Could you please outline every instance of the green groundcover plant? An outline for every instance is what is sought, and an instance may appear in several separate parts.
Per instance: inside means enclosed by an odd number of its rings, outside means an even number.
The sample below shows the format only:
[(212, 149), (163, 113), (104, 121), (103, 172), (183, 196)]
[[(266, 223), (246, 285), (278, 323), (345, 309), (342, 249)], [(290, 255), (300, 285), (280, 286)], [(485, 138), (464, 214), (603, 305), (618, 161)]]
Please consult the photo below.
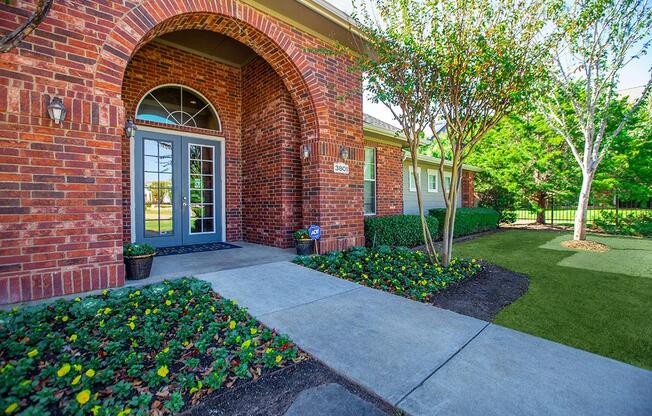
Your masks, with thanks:
[(0, 312), (0, 413), (5, 414), (38, 415), (136, 415), (176, 413), (212, 391), (230, 387), (240, 379), (256, 379), (264, 371), (305, 357), (289, 339), (264, 327), (233, 302), (216, 294), (205, 281), (186, 278), (136, 289), (105, 290), (101, 295)]
[(425, 253), (402, 247), (392, 248), (384, 245), (374, 249), (355, 247), (343, 252), (332, 252), (318, 256), (299, 256), (293, 261), (298, 264), (368, 286), (420, 301), (427, 301), (431, 295), (445, 288), (451, 284), (472, 276), (482, 270), (482, 266), (474, 259), (469, 260), (455, 258), (451, 260), (450, 265), (446, 267), (430, 263)]

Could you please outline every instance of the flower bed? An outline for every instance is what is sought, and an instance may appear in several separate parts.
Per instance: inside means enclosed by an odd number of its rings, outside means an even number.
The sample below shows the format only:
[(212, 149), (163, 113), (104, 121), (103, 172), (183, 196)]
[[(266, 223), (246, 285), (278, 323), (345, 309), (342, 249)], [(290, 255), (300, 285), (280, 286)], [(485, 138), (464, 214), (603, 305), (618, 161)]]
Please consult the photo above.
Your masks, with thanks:
[(209, 393), (222, 388), (230, 387), (240, 379), (257, 378), (263, 371), (305, 358), (289, 339), (264, 327), (233, 302), (223, 298), (211, 290), (209, 284), (195, 279), (182, 279), (142, 288), (105, 291), (101, 295), (0, 313), (0, 412), (7, 414), (41, 415), (50, 414), (135, 415), (176, 413)]
[(379, 289), (420, 301), (427, 301), (430, 296), (453, 283), (475, 275), (483, 267), (475, 260), (453, 259), (448, 267), (430, 264), (423, 252), (410, 250), (406, 248), (391, 248), (384, 245), (375, 249), (370, 249), (358, 247), (342, 252), (334, 252), (319, 256), (301, 256), (294, 259), (295, 263), (371, 287)]

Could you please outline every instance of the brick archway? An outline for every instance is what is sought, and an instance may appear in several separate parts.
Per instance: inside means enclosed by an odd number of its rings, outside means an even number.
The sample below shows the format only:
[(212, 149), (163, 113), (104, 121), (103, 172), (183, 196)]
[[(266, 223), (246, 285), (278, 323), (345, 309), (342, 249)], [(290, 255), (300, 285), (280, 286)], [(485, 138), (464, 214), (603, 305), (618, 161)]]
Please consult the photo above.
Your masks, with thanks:
[(299, 69), (309, 67), (305, 53), (290, 38), (288, 34), (278, 28), (267, 16), (248, 6), (228, 0), (217, 0), (209, 3), (199, 0), (186, 1), (173, 8), (165, 6), (161, 0), (150, 0), (144, 2), (127, 13), (108, 36), (101, 50), (96, 64), (94, 86), (96, 93), (107, 96), (115, 104), (119, 104), (124, 72), (131, 57), (145, 44), (151, 40), (166, 33), (187, 29), (198, 29), (216, 32), (230, 37), (248, 46), (269, 63), (272, 68), (279, 74), (295, 103), (301, 122), (303, 143), (310, 143), (316, 141), (319, 135), (314, 97), (319, 92), (316, 82), (310, 73), (303, 74)]
[[(321, 197), (318, 143), (320, 139), (318, 109), (323, 98), (323, 85), (314, 75), (304, 48), (293, 39), (291, 29), (250, 6), (231, 0), (217, 0), (210, 2), (199, 0), (188, 0), (171, 6), (162, 0), (148, 0), (127, 12), (108, 35), (100, 50), (95, 66), (93, 86), (96, 95), (106, 97), (108, 102), (120, 109), (124, 108), (121, 94), (124, 73), (130, 60), (141, 47), (153, 39), (166, 33), (187, 29), (195, 29), (211, 31), (228, 36), (248, 46), (268, 63), (279, 76), (293, 99), (299, 120), (301, 142), (313, 149), (310, 160), (312, 166), (304, 165), (303, 180), (303, 221), (307, 224), (320, 222), (321, 210)], [(125, 116), (124, 110), (118, 112), (118, 126), (123, 124)], [(315, 43), (306, 47), (324, 47)]]

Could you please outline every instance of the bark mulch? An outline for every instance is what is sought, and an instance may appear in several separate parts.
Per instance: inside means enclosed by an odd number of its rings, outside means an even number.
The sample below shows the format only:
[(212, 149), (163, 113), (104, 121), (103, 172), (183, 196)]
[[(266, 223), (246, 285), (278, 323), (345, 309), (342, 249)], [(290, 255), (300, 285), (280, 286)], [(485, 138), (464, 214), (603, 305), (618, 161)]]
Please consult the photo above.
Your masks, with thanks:
[(493, 321), (498, 312), (524, 295), (528, 291), (529, 279), (526, 275), (514, 272), (490, 263), (482, 262), (484, 269), (476, 276), (459, 282), (437, 293), (431, 297), (431, 303), (435, 306), (487, 321)]
[(328, 383), (336, 383), (345, 387), (349, 392), (370, 403), (388, 415), (397, 414), (395, 408), (353, 383), (334, 372), (316, 360), (310, 359), (263, 375), (255, 381), (251, 381), (224, 391), (213, 396), (207, 396), (196, 406), (183, 413), (184, 416), (234, 416), (238, 415), (247, 416), (270, 416), (283, 415), (301, 392), (307, 389)]

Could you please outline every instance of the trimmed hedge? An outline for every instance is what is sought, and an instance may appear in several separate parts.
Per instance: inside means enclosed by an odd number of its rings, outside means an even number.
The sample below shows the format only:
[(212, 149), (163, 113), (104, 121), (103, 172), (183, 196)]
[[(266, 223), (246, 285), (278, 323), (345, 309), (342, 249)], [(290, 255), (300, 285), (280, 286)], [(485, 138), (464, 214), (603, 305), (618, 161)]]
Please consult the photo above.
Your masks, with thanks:
[[(381, 246), (379, 245), (413, 247), (424, 244), (420, 216), (418, 215), (392, 215), (394, 216), (374, 217), (366, 217), (364, 223), (366, 244), (369, 246)], [(429, 216), (426, 217), (433, 239), (437, 239), (439, 226), (437, 218)]]
[[(500, 213), (491, 208), (458, 208), (456, 212), (454, 231), (454, 237), (458, 237), (498, 228), (498, 224), (500, 219)], [(429, 209), (429, 216), (436, 218), (439, 224), (438, 235), (442, 236), (446, 210), (443, 208)]]

